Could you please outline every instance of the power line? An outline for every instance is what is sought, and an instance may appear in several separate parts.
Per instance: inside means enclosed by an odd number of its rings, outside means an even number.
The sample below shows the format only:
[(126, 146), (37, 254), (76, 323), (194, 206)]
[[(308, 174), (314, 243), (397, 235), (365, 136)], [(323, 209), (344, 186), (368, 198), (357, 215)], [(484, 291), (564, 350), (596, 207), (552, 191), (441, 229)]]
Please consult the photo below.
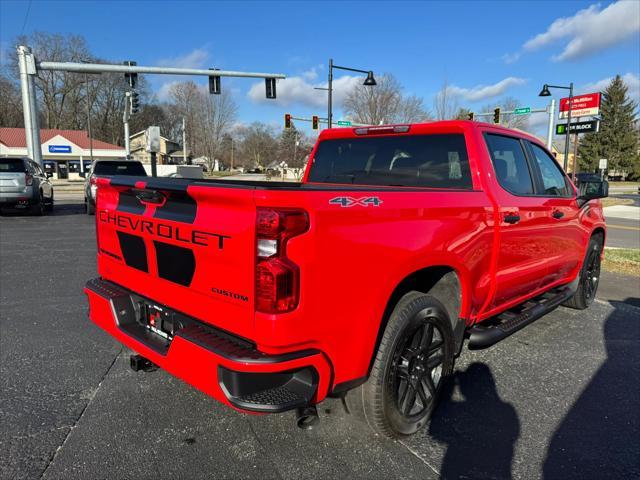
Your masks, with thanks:
[(30, 11), (32, 0), (29, 0), (29, 1), (23, 24), (21, 31), (20, 36), (22, 36), (24, 32)]

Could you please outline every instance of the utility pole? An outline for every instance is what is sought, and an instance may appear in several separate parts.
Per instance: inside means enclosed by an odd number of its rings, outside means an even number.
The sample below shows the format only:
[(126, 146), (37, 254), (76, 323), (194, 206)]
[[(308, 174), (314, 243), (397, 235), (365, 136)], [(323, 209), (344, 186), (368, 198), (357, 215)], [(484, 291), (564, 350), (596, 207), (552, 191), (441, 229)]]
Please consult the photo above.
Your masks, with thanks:
[(234, 142), (232, 137), (231, 140), (231, 154), (230, 167), (230, 171), (234, 170), (233, 169), (234, 161)]
[(23, 107), (23, 111), (28, 157), (43, 167), (40, 136), (39, 121), (37, 109), (34, 78), (37, 72), (35, 59), (30, 48), (26, 46), (17, 46), (19, 65), (19, 69)]
[(186, 134), (186, 122), (185, 117), (183, 117), (182, 122), (182, 131), (183, 151), (183, 160), (185, 161), (187, 165), (190, 165), (191, 163), (189, 159), (187, 157)]
[(332, 127), (332, 98), (333, 66), (333, 60), (331, 57), (329, 60), (328, 89), (328, 115), (327, 119), (328, 123), (328, 128), (331, 129)]
[(130, 96), (130, 92), (126, 91), (125, 94), (125, 103), (123, 115), (124, 133), (125, 142), (126, 158), (131, 160), (130, 139), (129, 121), (130, 117), (130, 102), (131, 98)]

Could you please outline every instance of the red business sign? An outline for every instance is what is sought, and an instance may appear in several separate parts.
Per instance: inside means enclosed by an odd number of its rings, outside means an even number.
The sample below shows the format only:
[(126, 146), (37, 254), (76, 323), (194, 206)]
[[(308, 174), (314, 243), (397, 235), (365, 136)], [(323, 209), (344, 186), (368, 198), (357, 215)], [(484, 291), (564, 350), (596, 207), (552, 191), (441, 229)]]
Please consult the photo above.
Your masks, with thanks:
[[(577, 117), (598, 115), (599, 111), (601, 97), (601, 93), (591, 93), (572, 97), (571, 110), (572, 117), (576, 118)], [(567, 118), (569, 107), (569, 97), (560, 99), (560, 114), (559, 118)]]

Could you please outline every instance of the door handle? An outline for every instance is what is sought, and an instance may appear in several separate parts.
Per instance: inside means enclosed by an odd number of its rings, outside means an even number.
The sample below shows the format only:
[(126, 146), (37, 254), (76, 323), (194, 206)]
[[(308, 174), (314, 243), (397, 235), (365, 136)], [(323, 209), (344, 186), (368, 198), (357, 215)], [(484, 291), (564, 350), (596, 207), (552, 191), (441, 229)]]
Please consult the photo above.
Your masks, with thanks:
[(504, 216), (504, 222), (511, 224), (514, 224), (519, 222), (520, 220), (520, 216), (517, 214), (508, 214)]
[(554, 210), (552, 214), (553, 218), (558, 219), (562, 218), (564, 215), (564, 213), (563, 212), (558, 210)]
[(140, 190), (136, 189), (135, 191), (137, 200), (138, 199), (142, 204), (164, 205), (166, 198), (162, 193), (154, 190)]

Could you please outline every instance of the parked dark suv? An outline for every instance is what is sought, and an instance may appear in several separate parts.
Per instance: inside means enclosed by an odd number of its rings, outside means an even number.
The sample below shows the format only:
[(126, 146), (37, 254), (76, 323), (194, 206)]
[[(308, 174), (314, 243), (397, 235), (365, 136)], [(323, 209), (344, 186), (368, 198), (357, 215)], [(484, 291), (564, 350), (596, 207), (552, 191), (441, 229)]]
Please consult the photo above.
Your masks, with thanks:
[(85, 178), (84, 186), (85, 198), (85, 205), (87, 214), (91, 215), (95, 214), (95, 199), (97, 188), (95, 181), (95, 176), (107, 175), (111, 176), (118, 175), (141, 176), (148, 176), (141, 162), (132, 160), (120, 159), (122, 160), (98, 160), (93, 163), (90, 170)]
[(41, 215), (46, 211), (53, 211), (54, 197), (53, 188), (49, 179), (51, 174), (46, 174), (39, 165), (28, 158), (12, 157), (0, 158), (0, 208), (11, 207), (18, 209), (29, 209), (32, 214)]

